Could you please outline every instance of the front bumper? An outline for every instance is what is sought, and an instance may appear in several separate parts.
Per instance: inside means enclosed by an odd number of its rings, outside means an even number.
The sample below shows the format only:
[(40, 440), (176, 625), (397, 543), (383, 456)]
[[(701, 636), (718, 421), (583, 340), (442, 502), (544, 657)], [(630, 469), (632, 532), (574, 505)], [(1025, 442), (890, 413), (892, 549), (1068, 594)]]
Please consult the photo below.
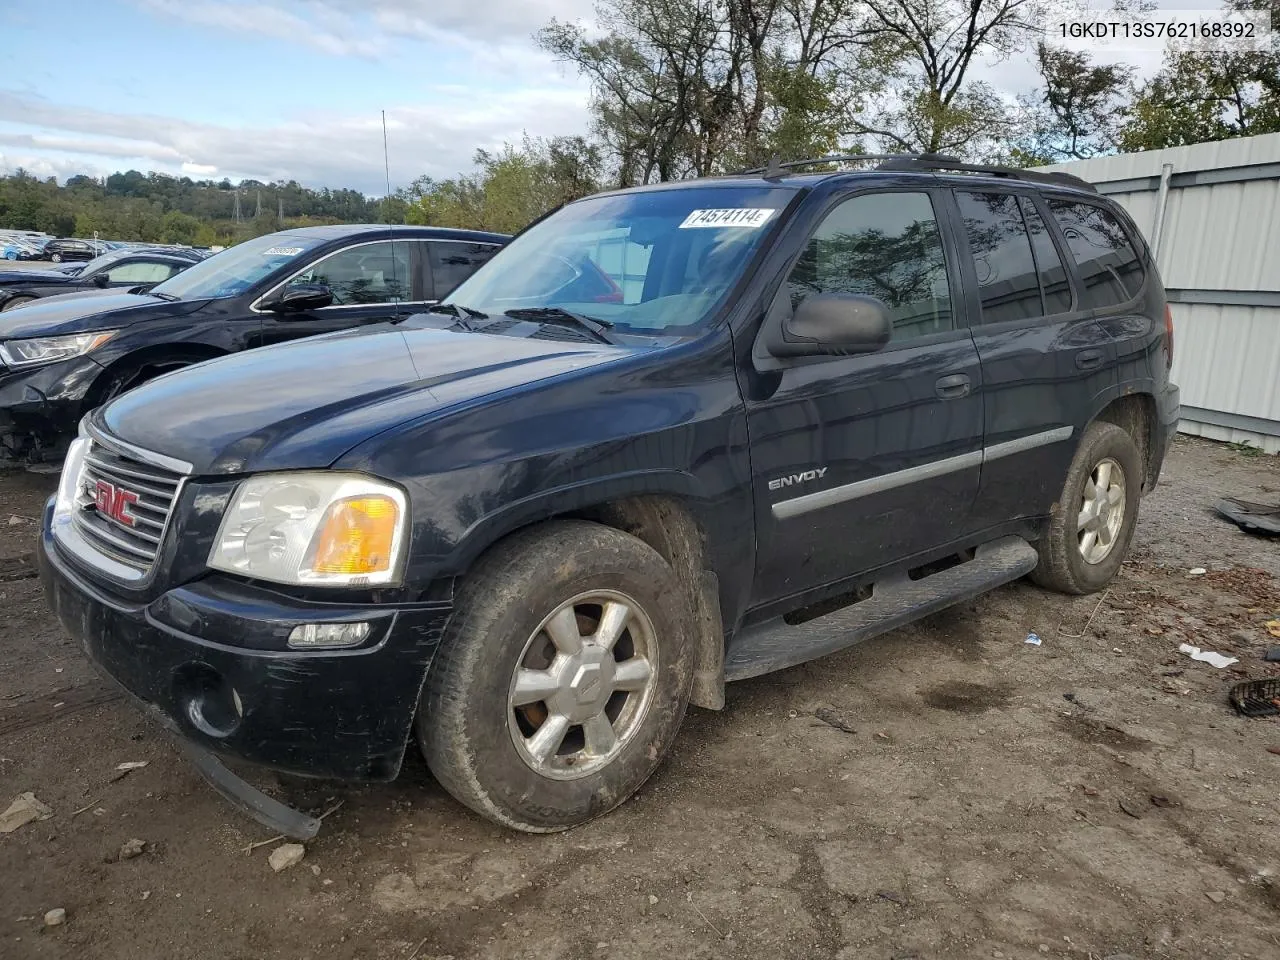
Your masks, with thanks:
[(40, 448), (49, 448), (73, 437), (90, 392), (104, 368), (87, 357), (77, 357), (42, 365), (12, 369), (0, 366), (0, 436), (13, 453), (26, 453), (33, 442)]
[[(451, 610), (447, 602), (406, 605), (311, 603), (226, 578), (210, 577), (170, 589), (146, 603), (127, 601), (101, 588), (62, 553), (50, 530), (52, 500), (46, 508), (40, 547), (40, 571), (49, 602), (65, 629), (81, 643), (91, 660), (195, 747), (303, 776), (385, 781), (397, 776), (409, 737), (423, 680)], [(372, 626), (366, 645), (343, 650), (301, 651), (288, 649), (284, 641), (294, 626), (305, 623), (365, 620)]]

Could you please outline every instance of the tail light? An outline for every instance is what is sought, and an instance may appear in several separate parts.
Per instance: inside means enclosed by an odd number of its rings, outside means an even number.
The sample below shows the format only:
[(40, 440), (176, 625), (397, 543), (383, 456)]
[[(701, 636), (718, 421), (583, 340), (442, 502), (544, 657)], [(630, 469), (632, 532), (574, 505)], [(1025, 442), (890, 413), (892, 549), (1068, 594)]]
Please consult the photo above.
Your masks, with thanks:
[(1171, 307), (1166, 303), (1165, 312), (1166, 364), (1167, 368), (1171, 368), (1173, 360), (1174, 350), (1174, 328)]

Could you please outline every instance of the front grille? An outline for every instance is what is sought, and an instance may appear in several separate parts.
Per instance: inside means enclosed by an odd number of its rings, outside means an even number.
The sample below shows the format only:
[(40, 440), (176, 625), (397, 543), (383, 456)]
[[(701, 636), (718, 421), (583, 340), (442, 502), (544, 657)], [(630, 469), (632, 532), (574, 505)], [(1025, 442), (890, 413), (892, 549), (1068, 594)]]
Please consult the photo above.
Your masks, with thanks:
[(184, 479), (183, 475), (118, 452), (94, 439), (84, 460), (78, 485), (75, 518), (75, 527), (90, 545), (108, 556), (145, 574), (149, 572), (159, 551), (177, 493)]

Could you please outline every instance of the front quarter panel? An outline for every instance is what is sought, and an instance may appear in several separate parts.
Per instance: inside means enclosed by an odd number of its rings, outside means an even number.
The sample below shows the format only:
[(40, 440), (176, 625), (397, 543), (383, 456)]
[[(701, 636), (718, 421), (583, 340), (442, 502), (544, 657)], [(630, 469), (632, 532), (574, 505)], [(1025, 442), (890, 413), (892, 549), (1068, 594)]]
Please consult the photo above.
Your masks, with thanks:
[(732, 347), (726, 330), (692, 344), (644, 354), (577, 374), (537, 382), (463, 405), (388, 432), (353, 449), (333, 466), (366, 472), (402, 483), (409, 492), (413, 526), (406, 580), (411, 589), (424, 589), (431, 581), (463, 574), (476, 557), (500, 538), (526, 525), (627, 497), (662, 494), (680, 499), (690, 510), (706, 534), (706, 565), (719, 574), (727, 614), (733, 613), (735, 585), (748, 586), (754, 555), (746, 428), (742, 403), (733, 373)]

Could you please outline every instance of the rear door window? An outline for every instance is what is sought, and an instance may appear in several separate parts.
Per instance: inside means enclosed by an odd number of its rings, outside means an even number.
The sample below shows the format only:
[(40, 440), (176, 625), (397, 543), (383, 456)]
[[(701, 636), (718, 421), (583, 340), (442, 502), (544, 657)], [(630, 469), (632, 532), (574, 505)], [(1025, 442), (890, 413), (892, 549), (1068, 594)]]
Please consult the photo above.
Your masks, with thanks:
[(1004, 193), (956, 191), (956, 198), (967, 233), (976, 271), (981, 301), (982, 324), (1034, 319), (1045, 315), (1031, 239), (1016, 196)]
[(1069, 279), (1061, 258), (1035, 203), (1029, 197), (1019, 197), (1019, 203), (1032, 239), (1032, 243), (1044, 298), (1046, 314), (1051, 315), (1070, 312), (1073, 300)]
[(446, 296), (496, 254), (499, 249), (499, 245), (465, 242), (426, 241), (426, 245), (434, 287), (434, 298), (440, 299)]
[(1102, 207), (1082, 202), (1050, 199), (1048, 203), (1051, 213), (1061, 230), (1074, 259), (1084, 288), (1082, 308), (1103, 308), (1120, 304), (1136, 296), (1143, 283), (1143, 268), (1139, 257), (1116, 217)]

